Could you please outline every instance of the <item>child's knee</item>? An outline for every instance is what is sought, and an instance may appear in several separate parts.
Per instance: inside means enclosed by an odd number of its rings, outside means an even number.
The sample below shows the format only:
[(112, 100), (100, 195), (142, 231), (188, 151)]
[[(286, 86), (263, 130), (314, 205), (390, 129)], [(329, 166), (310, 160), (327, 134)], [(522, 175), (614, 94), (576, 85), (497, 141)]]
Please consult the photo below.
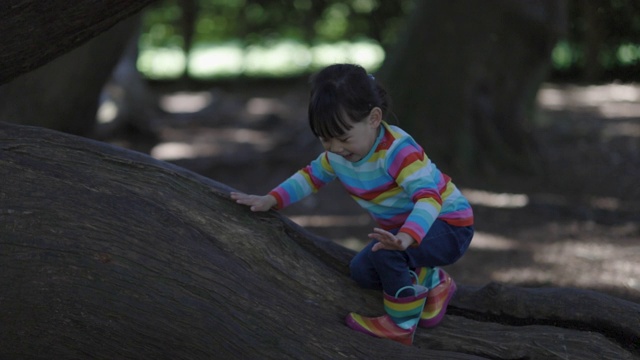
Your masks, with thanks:
[(370, 267), (366, 266), (361, 262), (358, 261), (354, 258), (350, 263), (349, 267), (350, 269), (350, 276), (360, 287), (367, 288), (375, 288), (377, 283), (375, 278), (375, 274)]

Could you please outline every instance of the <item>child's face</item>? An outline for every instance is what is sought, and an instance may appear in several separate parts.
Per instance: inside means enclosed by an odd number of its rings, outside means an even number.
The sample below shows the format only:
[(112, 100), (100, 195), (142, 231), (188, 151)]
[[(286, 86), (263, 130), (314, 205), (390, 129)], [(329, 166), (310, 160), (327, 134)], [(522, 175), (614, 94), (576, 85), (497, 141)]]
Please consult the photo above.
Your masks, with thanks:
[(370, 151), (378, 135), (378, 130), (382, 116), (380, 108), (374, 108), (365, 120), (355, 123), (350, 121), (351, 129), (341, 136), (327, 139), (320, 138), (321, 143), (326, 150), (339, 155), (351, 162), (356, 162), (364, 158)]

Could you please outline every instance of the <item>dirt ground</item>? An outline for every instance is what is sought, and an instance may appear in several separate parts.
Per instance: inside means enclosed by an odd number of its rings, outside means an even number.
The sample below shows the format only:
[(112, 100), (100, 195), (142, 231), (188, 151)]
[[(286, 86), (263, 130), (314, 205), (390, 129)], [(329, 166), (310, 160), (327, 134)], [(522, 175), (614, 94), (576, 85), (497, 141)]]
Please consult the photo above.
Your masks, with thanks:
[[(466, 255), (457, 263), (446, 268), (459, 284), (481, 286), (493, 281), (523, 286), (551, 286), (574, 287), (597, 290), (640, 303), (640, 86), (612, 84), (586, 87), (546, 85), (539, 94), (540, 109), (534, 130), (546, 175), (538, 177), (501, 177), (497, 180), (463, 179), (448, 173), (473, 203), (476, 220), (476, 234)], [(166, 114), (153, 123), (159, 138), (146, 148), (152, 155), (195, 171), (244, 192), (262, 194), (269, 190), (315, 157), (321, 149), (317, 140), (313, 138), (306, 124), (306, 84), (302, 82), (278, 86), (236, 86), (177, 93), (163, 93), (159, 100)], [(312, 231), (358, 251), (366, 243), (366, 235), (374, 225), (337, 183), (282, 212)], [(113, 142), (126, 146), (139, 147), (121, 139)]]

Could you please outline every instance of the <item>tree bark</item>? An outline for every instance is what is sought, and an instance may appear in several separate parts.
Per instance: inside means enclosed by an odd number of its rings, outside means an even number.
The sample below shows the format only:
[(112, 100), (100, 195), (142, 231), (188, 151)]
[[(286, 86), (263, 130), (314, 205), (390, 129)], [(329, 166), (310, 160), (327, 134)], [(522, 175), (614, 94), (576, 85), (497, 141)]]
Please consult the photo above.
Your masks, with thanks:
[(110, 0), (104, 1), (82, 0), (71, 1), (63, 0), (50, 0), (46, 1), (32, 0), (4, 0), (0, 5), (0, 34), (2, 34), (0, 45), (0, 84), (6, 83), (17, 76), (30, 71), (75, 48), (144, 8), (155, 0), (130, 1), (126, 0)]
[(381, 293), (359, 289), (349, 278), (347, 265), (354, 252), (307, 232), (276, 212), (254, 213), (228, 199), (229, 187), (148, 156), (83, 138), (34, 127), (0, 124), (0, 260), (4, 268), (0, 275), (0, 358), (151, 358), (196, 359), (227, 358), (328, 359), (344, 358), (535, 359), (632, 359), (640, 357), (640, 305), (592, 292), (563, 289), (521, 289), (492, 285), (479, 289), (461, 287), (442, 326), (431, 330), (419, 329), (414, 346), (409, 347), (353, 332), (344, 325), (343, 318), (350, 310), (372, 315), (383, 313)]
[(17, 77), (0, 87), (0, 120), (27, 125), (36, 125), (80, 135), (88, 135), (95, 128), (99, 98), (102, 90), (130, 39), (136, 34), (140, 17), (134, 16), (123, 21), (95, 38), (46, 64), (30, 72)]
[(385, 61), (380, 75), (394, 100), (394, 111), (402, 125), (414, 135), (433, 159), (458, 174), (490, 174), (503, 169), (531, 172), (536, 169), (535, 145), (527, 131), (536, 93), (550, 66), (550, 54), (564, 26), (564, 2), (555, 0), (517, 1), (495, 0), (473, 2), (461, 1), (424, 0), (415, 2), (407, 27)]

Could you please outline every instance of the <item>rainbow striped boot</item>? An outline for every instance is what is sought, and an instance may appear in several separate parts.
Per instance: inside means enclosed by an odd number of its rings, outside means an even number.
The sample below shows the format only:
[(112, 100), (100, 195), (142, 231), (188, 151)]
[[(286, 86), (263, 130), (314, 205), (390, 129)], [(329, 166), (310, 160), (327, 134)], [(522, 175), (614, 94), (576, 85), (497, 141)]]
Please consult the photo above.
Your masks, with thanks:
[(425, 328), (431, 328), (437, 326), (444, 318), (449, 302), (457, 290), (457, 287), (453, 279), (443, 269), (436, 267), (432, 268), (426, 267), (416, 268), (417, 283), (429, 289), (425, 306), (418, 325)]
[[(411, 345), (413, 341), (414, 336), (422, 312), (425, 305), (428, 289), (419, 285), (407, 286), (402, 288), (396, 292), (395, 296), (391, 296), (385, 293), (383, 301), (385, 310), (387, 314), (377, 317), (367, 317), (354, 313), (349, 313), (346, 318), (346, 322), (349, 327), (357, 331), (376, 337), (390, 339), (401, 343), (405, 345)], [(398, 297), (398, 294), (405, 289), (414, 289), (414, 295), (407, 297)]]

